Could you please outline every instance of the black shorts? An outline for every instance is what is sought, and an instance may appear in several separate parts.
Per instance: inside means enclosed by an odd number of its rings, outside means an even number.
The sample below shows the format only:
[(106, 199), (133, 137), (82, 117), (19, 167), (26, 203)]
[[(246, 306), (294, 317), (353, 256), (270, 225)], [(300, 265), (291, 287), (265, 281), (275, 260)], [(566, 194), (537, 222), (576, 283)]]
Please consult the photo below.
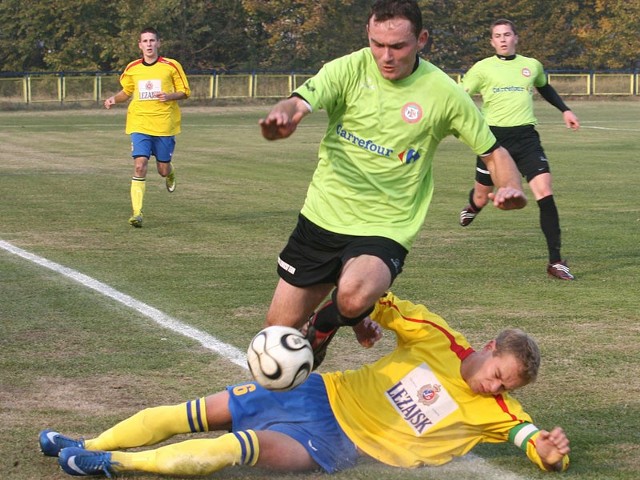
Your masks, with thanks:
[(290, 284), (299, 287), (305, 287), (313, 285), (329, 283), (336, 284), (343, 266), (351, 258), (363, 255), (371, 255), (380, 258), (388, 267), (391, 273), (392, 281), (400, 274), (408, 251), (400, 244), (388, 238), (377, 236), (356, 236), (333, 233), (316, 225), (300, 214), (296, 228), (291, 235), (287, 244), (279, 255), (277, 271), (280, 277)]
[[(536, 176), (543, 173), (550, 173), (550, 168), (546, 156), (541, 144), (539, 135), (532, 124), (514, 127), (499, 127), (491, 126), (490, 128), (496, 137), (501, 146), (508, 150), (515, 162), (518, 169), (522, 175), (529, 182)], [(476, 181), (483, 185), (494, 186), (487, 168), (486, 164), (482, 161), (481, 157), (477, 157), (476, 176)]]

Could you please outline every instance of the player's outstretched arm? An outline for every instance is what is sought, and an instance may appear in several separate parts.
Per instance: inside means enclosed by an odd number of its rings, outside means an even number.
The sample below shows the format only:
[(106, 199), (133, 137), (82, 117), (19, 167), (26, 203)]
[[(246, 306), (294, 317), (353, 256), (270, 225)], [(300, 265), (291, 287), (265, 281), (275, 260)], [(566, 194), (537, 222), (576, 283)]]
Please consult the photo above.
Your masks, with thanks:
[(483, 160), (491, 173), (492, 179), (497, 188), (495, 192), (489, 194), (489, 198), (493, 201), (494, 206), (503, 210), (518, 209), (524, 208), (527, 204), (527, 200), (522, 188), (520, 174), (512, 158), (507, 150), (503, 147), (499, 147), (491, 152), (489, 155), (483, 156)]
[(281, 101), (274, 105), (267, 116), (259, 121), (263, 137), (268, 140), (273, 140), (286, 138), (293, 134), (303, 117), (310, 112), (308, 104), (299, 97), (294, 96)]
[(536, 440), (535, 448), (543, 463), (546, 469), (552, 471), (561, 471), (566, 467), (567, 463), (562, 461), (570, 451), (569, 440), (561, 427), (556, 427), (550, 431), (541, 430)]

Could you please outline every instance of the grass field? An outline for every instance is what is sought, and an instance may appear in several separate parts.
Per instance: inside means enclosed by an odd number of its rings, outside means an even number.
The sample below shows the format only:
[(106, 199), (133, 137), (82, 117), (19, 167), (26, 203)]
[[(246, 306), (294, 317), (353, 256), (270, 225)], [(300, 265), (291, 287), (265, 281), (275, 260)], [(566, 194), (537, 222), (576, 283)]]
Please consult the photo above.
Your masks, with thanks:
[[(541, 428), (563, 425), (572, 441), (571, 479), (637, 479), (640, 475), (640, 293), (640, 101), (569, 101), (584, 125), (578, 133), (565, 130), (558, 112), (546, 104), (538, 104), (539, 129), (554, 175), (554, 188), (563, 230), (563, 252), (578, 280), (566, 283), (546, 278), (546, 251), (534, 200), (525, 210), (505, 213), (488, 207), (466, 230), (457, 225), (458, 213), (472, 184), (475, 159), (469, 150), (454, 139), (445, 140), (436, 158), (436, 193), (423, 231), (392, 290), (400, 296), (429, 305), (479, 347), (505, 326), (518, 326), (532, 333), (541, 346), (543, 362), (538, 382), (515, 393)], [(308, 117), (292, 139), (269, 144), (260, 137), (257, 122), (268, 107), (186, 107), (175, 156), (178, 190), (170, 196), (153, 167), (148, 172), (144, 229), (128, 226), (131, 166), (128, 137), (123, 133), (124, 109), (47, 112), (0, 112), (0, 240), (94, 279), (242, 351), (261, 326), (276, 282), (275, 259), (294, 225), (315, 165), (316, 150), (327, 120), (322, 112)], [(146, 315), (53, 271), (0, 248), (0, 477), (16, 479), (67, 479), (53, 460), (38, 454), (37, 432), (50, 426), (72, 435), (90, 437), (144, 407), (193, 399), (249, 377), (246, 371), (191, 339), (159, 326)], [(443, 467), (406, 472), (363, 461), (356, 469), (332, 476), (337, 479), (548, 479), (512, 445), (480, 445), (471, 456)], [(362, 351), (347, 330), (340, 332), (321, 370), (355, 367), (392, 347), (388, 337), (378, 349)], [(278, 474), (238, 467), (218, 473), (215, 478), (282, 478)], [(316, 473), (294, 477), (309, 479), (325, 477)]]

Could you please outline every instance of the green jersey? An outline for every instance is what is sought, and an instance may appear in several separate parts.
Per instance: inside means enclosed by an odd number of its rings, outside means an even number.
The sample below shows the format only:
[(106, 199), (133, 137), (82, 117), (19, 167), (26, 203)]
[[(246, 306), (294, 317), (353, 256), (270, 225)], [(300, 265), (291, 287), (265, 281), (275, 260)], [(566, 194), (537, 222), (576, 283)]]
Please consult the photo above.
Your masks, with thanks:
[(537, 121), (533, 108), (533, 99), (534, 87), (541, 87), (547, 84), (547, 79), (542, 65), (537, 59), (517, 55), (512, 60), (505, 60), (495, 56), (478, 61), (464, 76), (462, 82), (464, 89), (471, 95), (480, 93), (483, 100), (482, 112), (490, 126), (509, 127), (525, 125), (535, 125)]
[(325, 64), (319, 72), (295, 91), (315, 109), (325, 109), (329, 116), (328, 126), (319, 148), (319, 162), (309, 187), (301, 213), (315, 224), (334, 233), (363, 236), (380, 236), (394, 240), (409, 249), (422, 226), (433, 194), (433, 159), (438, 144), (449, 135), (457, 136), (477, 154), (485, 153), (497, 142), (469, 96), (447, 75), (435, 66), (421, 59), (416, 70), (406, 78), (392, 82), (382, 77), (369, 47)]

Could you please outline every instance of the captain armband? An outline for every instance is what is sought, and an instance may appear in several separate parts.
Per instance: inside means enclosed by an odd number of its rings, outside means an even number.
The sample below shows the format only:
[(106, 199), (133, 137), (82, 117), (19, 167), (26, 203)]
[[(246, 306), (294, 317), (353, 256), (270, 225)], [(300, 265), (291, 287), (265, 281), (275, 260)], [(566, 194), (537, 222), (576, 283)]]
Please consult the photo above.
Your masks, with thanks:
[(536, 434), (539, 430), (536, 426), (527, 422), (525, 422), (513, 428), (509, 432), (509, 441), (511, 442), (526, 453), (527, 451), (527, 444), (531, 437)]

